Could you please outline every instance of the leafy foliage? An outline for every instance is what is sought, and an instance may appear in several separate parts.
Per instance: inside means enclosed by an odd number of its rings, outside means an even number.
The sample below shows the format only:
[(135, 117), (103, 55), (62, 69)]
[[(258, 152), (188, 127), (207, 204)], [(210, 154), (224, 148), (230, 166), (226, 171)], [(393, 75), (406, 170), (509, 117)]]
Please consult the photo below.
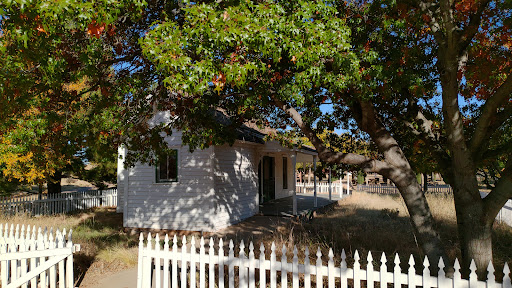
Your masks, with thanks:
[(119, 104), (123, 102), (126, 91), (113, 84), (119, 80), (111, 65), (116, 62), (112, 45), (117, 32), (115, 23), (124, 12), (131, 11), (134, 16), (144, 3), (137, 1), (31, 1), (27, 3), (4, 1), (0, 6), (1, 25), (2, 33), (0, 37), (0, 138), (0, 163), (4, 167), (3, 172), (6, 177), (30, 183), (40, 183), (76, 162), (77, 153), (92, 145), (102, 146), (112, 151), (111, 141), (119, 129), (119, 122), (115, 118), (119, 112)]

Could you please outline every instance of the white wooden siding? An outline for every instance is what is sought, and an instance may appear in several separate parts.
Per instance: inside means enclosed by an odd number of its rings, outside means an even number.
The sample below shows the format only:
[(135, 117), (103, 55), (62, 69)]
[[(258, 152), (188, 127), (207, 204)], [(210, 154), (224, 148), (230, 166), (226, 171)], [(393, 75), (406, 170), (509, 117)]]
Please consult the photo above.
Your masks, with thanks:
[(191, 153), (186, 146), (181, 147), (181, 132), (174, 132), (172, 136), (165, 138), (170, 147), (178, 150), (178, 182), (156, 183), (156, 168), (152, 166), (139, 164), (129, 170), (129, 189), (127, 201), (125, 226), (139, 228), (208, 231), (214, 230), (216, 216), (213, 211), (214, 192), (213, 187), (213, 172), (211, 168), (211, 155), (214, 149), (197, 150)]
[(219, 229), (241, 221), (256, 214), (259, 210), (258, 201), (258, 183), (257, 166), (258, 160), (255, 145), (241, 143), (237, 142), (232, 146), (226, 145), (214, 147), (214, 176), (215, 198), (213, 212), (216, 216), (216, 228)]

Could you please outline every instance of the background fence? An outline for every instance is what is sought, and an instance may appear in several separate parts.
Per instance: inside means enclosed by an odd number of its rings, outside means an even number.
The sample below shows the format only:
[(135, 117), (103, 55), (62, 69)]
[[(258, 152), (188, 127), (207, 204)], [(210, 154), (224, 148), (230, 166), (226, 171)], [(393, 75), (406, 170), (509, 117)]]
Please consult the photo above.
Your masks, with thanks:
[(73, 251), (79, 251), (79, 245), (73, 245), (70, 231), (66, 239), (66, 230), (61, 233), (58, 229), (54, 234), (52, 229), (49, 230), (38, 228), (36, 233), (36, 227), (22, 226), (17, 225), (15, 229), (12, 223), (10, 227), (6, 223), (4, 229), (0, 224), (0, 283), (1, 287), (10, 288), (21, 287), (25, 288), (29, 287), (33, 288), (40, 287), (74, 287), (73, 268)]
[[(358, 185), (356, 189), (360, 191), (369, 192), (367, 193), (388, 194), (399, 194), (398, 188), (396, 186), (390, 185)], [(428, 188), (427, 193), (450, 194), (454, 193), (453, 192), (452, 188), (448, 185), (428, 185)]]
[[(356, 189), (359, 191), (370, 193), (385, 194), (399, 194), (398, 188), (394, 186), (390, 185), (358, 185)], [(512, 199), (506, 202), (506, 203), (499, 212), (496, 218), (497, 221), (503, 223), (507, 224), (508, 226), (512, 226)], [(453, 195), (453, 189), (448, 185), (428, 185), (428, 193), (444, 194), (449, 195)], [(480, 193), (482, 198), (486, 197), (487, 193), (481, 191)]]
[[(308, 247), (305, 248), (305, 257), (299, 261), (298, 248), (294, 247), (291, 263), (287, 257), (286, 245), (281, 248), (281, 258), (277, 260), (276, 247), (272, 244), (269, 260), (265, 256), (265, 248), (262, 243), (257, 252), (251, 241), (247, 252), (242, 240), (236, 258), (233, 242), (229, 243), (228, 257), (224, 254), (222, 238), (216, 249), (213, 238), (209, 239), (209, 244), (205, 246), (205, 240), (201, 238), (198, 252), (194, 236), (189, 247), (184, 236), (179, 249), (176, 235), (170, 244), (166, 234), (162, 249), (158, 234), (153, 238), (149, 233), (145, 243), (141, 233), (139, 245), (138, 276), (137, 288), (197, 287), (225, 287), (262, 288), (267, 287), (267, 283), (274, 288), (280, 283), (280, 287), (333, 287), (374, 288), (377, 282), (378, 287), (386, 287), (390, 284), (399, 288), (403, 285), (410, 287), (422, 286), (423, 288), (440, 287), (470, 288), (476, 287), (512, 288), (509, 265), (505, 263), (503, 270), (504, 275), (502, 283), (497, 283), (494, 274), (495, 270), (491, 262), (487, 269), (487, 281), (477, 281), (475, 262), (471, 262), (469, 278), (464, 280), (461, 276), (459, 262), (455, 259), (453, 279), (446, 277), (444, 269), (445, 265), (441, 259), (437, 265), (431, 265), (425, 257), (422, 269), (416, 270), (414, 258), (410, 255), (407, 272), (403, 273), (400, 267), (400, 257), (396, 254), (393, 263), (392, 271), (388, 271), (386, 254), (382, 253), (379, 261), (375, 261), (371, 253), (368, 252), (366, 269), (361, 268), (359, 252), (355, 251), (353, 268), (348, 268), (344, 249), (339, 266), (334, 264), (334, 255), (332, 249), (329, 250), (328, 259), (323, 258), (319, 249), (316, 253), (316, 261), (310, 261)], [(436, 272), (437, 276), (431, 276), (431, 270)], [(259, 254), (258, 260), (255, 254)]]
[[(297, 193), (314, 193), (314, 183), (303, 183), (297, 182), (296, 185)], [(346, 195), (346, 183), (341, 184), (337, 181), (338, 182), (332, 182), (332, 193), (340, 196), (340, 192), (344, 192)], [(317, 183), (317, 193), (325, 193), (325, 194), (329, 193), (329, 184), (324, 182), (321, 182)]]
[(68, 213), (77, 210), (81, 210), (96, 207), (102, 207), (117, 206), (117, 189), (109, 189), (105, 190), (96, 190), (76, 192), (71, 192), (48, 195), (41, 195), (43, 196), (41, 200), (36, 199), (32, 196), (22, 197), (0, 197), (0, 211), (5, 214), (11, 215), (18, 214), (28, 214), (32, 216), (43, 215), (48, 215), (64, 213)]

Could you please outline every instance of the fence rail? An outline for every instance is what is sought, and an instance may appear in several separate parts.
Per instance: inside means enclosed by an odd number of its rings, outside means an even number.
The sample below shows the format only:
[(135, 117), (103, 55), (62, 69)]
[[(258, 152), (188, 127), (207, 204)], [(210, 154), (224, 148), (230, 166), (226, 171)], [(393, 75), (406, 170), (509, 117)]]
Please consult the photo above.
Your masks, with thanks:
[(24, 288), (49, 287), (71, 288), (74, 287), (73, 264), (73, 252), (80, 250), (79, 245), (73, 245), (71, 237), (72, 232), (70, 230), (66, 239), (66, 230), (64, 229), (62, 233), (58, 230), (54, 233), (52, 228), (50, 230), (27, 226), (25, 230), (24, 224), (21, 228), (18, 224), (15, 229), (12, 223), (10, 227), (6, 223), (3, 230), (0, 224), (0, 283), (1, 287), (10, 288), (20, 287)]
[[(506, 262), (503, 269), (504, 277), (502, 283), (497, 283), (494, 275), (495, 269), (490, 262), (488, 269), (488, 281), (477, 281), (475, 262), (471, 262), (469, 279), (462, 279), (459, 262), (455, 259), (453, 279), (446, 277), (442, 258), (436, 266), (431, 266), (427, 258), (423, 262), (423, 270), (415, 270), (415, 261), (411, 254), (408, 262), (409, 267), (406, 273), (401, 272), (399, 255), (395, 255), (392, 271), (388, 271), (386, 254), (382, 253), (379, 268), (370, 251), (367, 256), (366, 270), (361, 268), (359, 252), (355, 251), (353, 268), (348, 268), (344, 249), (339, 266), (334, 264), (334, 255), (332, 249), (329, 250), (328, 261), (324, 261), (320, 249), (316, 253), (316, 261), (310, 261), (308, 247), (305, 248), (305, 258), (299, 262), (298, 249), (294, 247), (292, 259), (287, 258), (286, 245), (281, 248), (281, 259), (277, 259), (275, 246), (272, 242), (270, 258), (265, 258), (265, 248), (262, 243), (259, 248), (259, 259), (256, 258), (257, 251), (251, 242), (247, 253), (243, 240), (239, 246), (238, 257), (235, 257), (234, 243), (230, 240), (228, 255), (224, 254), (222, 238), (216, 247), (211, 237), (207, 248), (204, 240), (201, 236), (199, 251), (197, 251), (195, 237), (191, 238), (190, 249), (184, 236), (179, 249), (176, 235), (171, 244), (166, 234), (162, 250), (158, 233), (154, 238), (149, 233), (144, 245), (144, 235), (140, 234), (137, 288), (198, 287), (223, 287), (263, 288), (270, 284), (270, 288), (281, 287), (303, 287), (310, 288), (312, 284), (317, 287), (348, 287), (349, 280), (354, 288), (374, 288), (377, 282), (383, 288), (392, 283), (394, 288), (406, 285), (410, 287), (422, 286), (423, 288), (440, 287), (470, 288), (476, 287), (512, 288), (509, 266)], [(439, 272), (437, 276), (431, 276), (431, 269)]]
[(0, 198), (0, 211), (4, 214), (10, 215), (19, 214), (29, 214), (30, 216), (47, 215), (67, 213), (78, 210), (88, 209), (95, 207), (102, 207), (117, 206), (117, 189), (109, 189), (105, 190), (97, 190), (77, 192), (72, 192), (50, 195), (43, 195), (42, 199), (35, 199), (31, 196), (21, 197), (4, 197)]

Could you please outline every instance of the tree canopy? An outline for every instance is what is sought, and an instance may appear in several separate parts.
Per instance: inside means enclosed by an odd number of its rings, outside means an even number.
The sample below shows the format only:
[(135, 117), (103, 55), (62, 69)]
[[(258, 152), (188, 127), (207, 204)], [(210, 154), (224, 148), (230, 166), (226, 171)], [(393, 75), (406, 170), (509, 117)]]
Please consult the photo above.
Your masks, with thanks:
[[(430, 210), (416, 178), (415, 172), (436, 171), (453, 187), (462, 253), (465, 263), (475, 257), (481, 276), (492, 255), (491, 230), (496, 214), (512, 194), (511, 130), (512, 100), (511, 56), (512, 2), (503, 0), (417, 1), (202, 1), (196, 2), (168, 1), (57, 1), (37, 0), (29, 3), (5, 2), (1, 3), (0, 71), (0, 165), (15, 178), (28, 181), (52, 177), (79, 152), (90, 147), (116, 147), (110, 143), (125, 143), (129, 149), (127, 164), (154, 161), (154, 151), (165, 147), (163, 139), (174, 128), (182, 130), (184, 143), (195, 149), (236, 141), (234, 130), (248, 120), (263, 126), (270, 126), (283, 133), (297, 133), (307, 138), (326, 164), (355, 165), (366, 171), (379, 173), (395, 183), (406, 203), (416, 235), (424, 251), (433, 261), (444, 254)], [(336, 129), (350, 131), (353, 138), (371, 142), (372, 153), (342, 150), (345, 143), (322, 133)], [(161, 110), (169, 110), (174, 117), (169, 125), (150, 126), (148, 120)], [(481, 200), (476, 173), (487, 176), (491, 193)], [(215, 111), (221, 111), (230, 119), (224, 123), (215, 122)]]
[[(222, 2), (190, 4), (183, 8), (183, 18), (159, 22), (142, 40), (143, 52), (156, 66), (169, 92), (165, 97), (166, 108), (178, 116), (173, 124), (184, 132), (186, 142), (193, 147), (202, 147), (227, 141), (225, 131), (214, 124), (212, 110), (221, 109), (232, 119), (228, 126), (240, 125), (248, 119), (286, 131), (290, 126), (304, 134), (318, 150), (320, 159), (327, 163), (341, 163), (362, 166), (367, 172), (376, 172), (392, 180), (400, 190), (425, 253), (433, 258), (443, 254), (438, 248), (440, 244), (429, 209), (415, 176), (415, 170), (438, 170), (454, 190), (463, 258), (466, 262), (475, 257), (479, 268), (485, 268), (491, 256), (490, 228), (498, 211), (512, 194), (510, 151), (511, 98), (510, 1), (400, 1), (342, 2), (316, 1), (246, 2), (237, 3)], [(335, 128), (352, 130), (354, 134), (372, 141), (380, 154), (371, 157), (351, 152), (334, 151), (317, 135)], [(476, 175), (478, 170), (488, 170), (499, 162), (494, 190), (481, 200)], [(332, 109), (320, 109), (326, 104)]]

